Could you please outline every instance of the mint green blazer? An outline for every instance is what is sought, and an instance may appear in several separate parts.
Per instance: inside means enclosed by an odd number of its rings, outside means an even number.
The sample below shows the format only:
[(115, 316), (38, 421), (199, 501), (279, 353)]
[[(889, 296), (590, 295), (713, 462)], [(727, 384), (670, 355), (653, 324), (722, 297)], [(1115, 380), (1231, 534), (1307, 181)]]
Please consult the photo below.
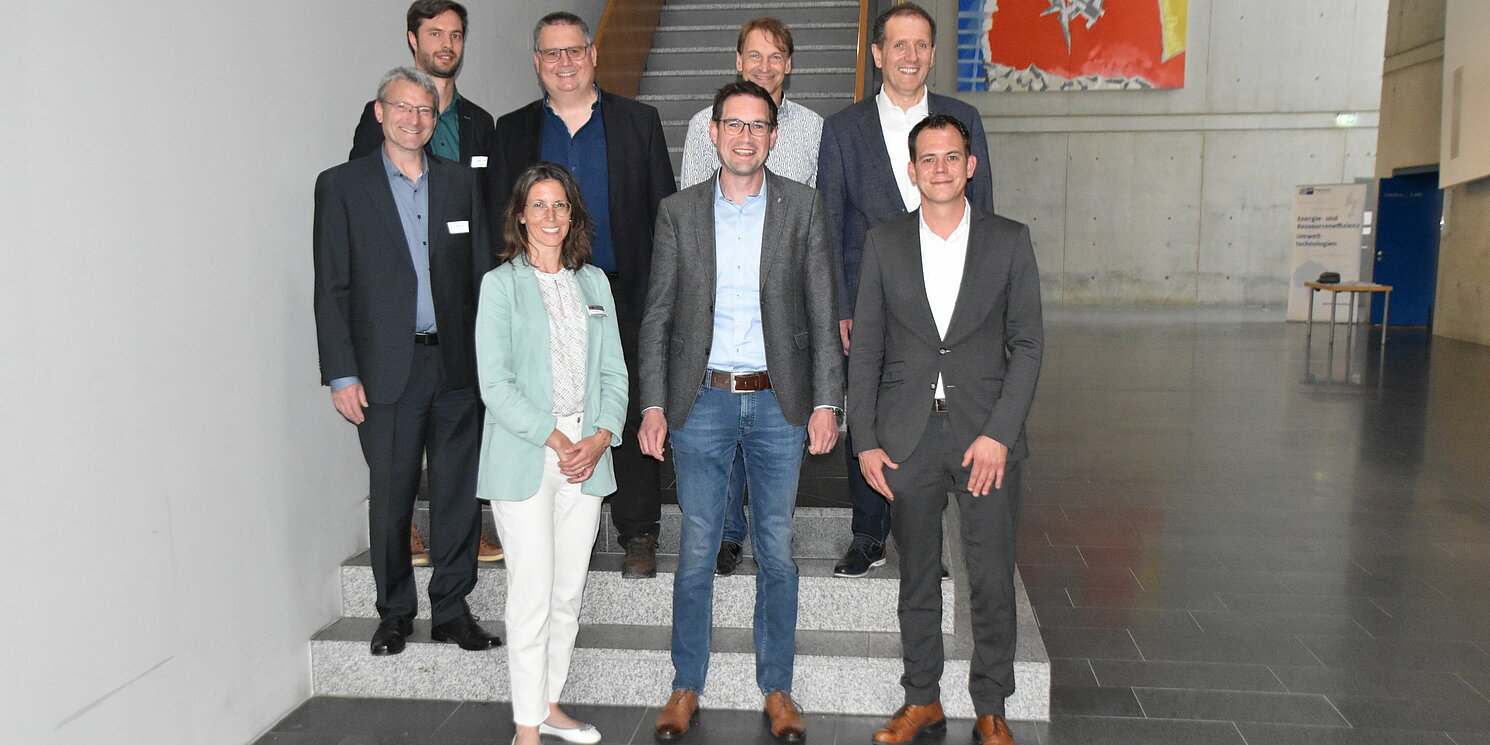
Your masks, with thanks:
[[(488, 272), (482, 280), (475, 330), (479, 392), (486, 407), (477, 483), (477, 497), (490, 500), (519, 501), (530, 498), (539, 489), (544, 465), (546, 441), (555, 428), (557, 418), (553, 415), (551, 349), (548, 318), (531, 264), (520, 257)], [(601, 427), (612, 433), (611, 447), (619, 445), (628, 399), (627, 371), (620, 343), (615, 306), (606, 274), (590, 264), (575, 274), (580, 296), (590, 313), (588, 321), (585, 409), (582, 436), (591, 436)], [(591, 477), (580, 486), (584, 494), (602, 497), (616, 490), (610, 449), (604, 451)]]

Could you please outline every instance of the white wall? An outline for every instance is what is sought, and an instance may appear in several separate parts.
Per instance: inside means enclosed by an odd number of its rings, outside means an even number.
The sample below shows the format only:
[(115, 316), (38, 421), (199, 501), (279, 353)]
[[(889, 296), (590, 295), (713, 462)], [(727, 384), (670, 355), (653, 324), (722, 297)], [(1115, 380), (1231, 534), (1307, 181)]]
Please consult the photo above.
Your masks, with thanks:
[[(88, 2), (63, 8), (6, 3), (8, 41), (0, 61), (10, 71), (6, 142), (0, 149), (0, 231), (4, 243), (0, 309), (8, 334), (0, 359), (0, 514), (6, 528), (6, 559), (0, 577), (6, 612), (0, 727), (4, 741), (20, 743), (245, 743), (309, 695), (308, 637), (338, 614), (337, 566), (365, 543), (365, 473), (352, 429), (336, 417), (318, 380), (311, 312), (310, 195), (316, 173), (344, 158), (356, 118), (387, 67), (406, 63), (402, 0), (188, 4), (147, 0), (137, 3)], [(531, 23), (544, 11), (568, 6), (597, 21), (603, 0), (579, 0), (493, 13), (476, 6), (462, 90), (497, 115), (536, 97), (527, 39)]]
[[(1167, 91), (957, 94), (980, 109), (989, 138), (998, 212), (1031, 224), (1046, 301), (1079, 304), (1284, 304), (1291, 247), (1291, 187), (1297, 184), (1347, 182), (1372, 175), (1388, 0), (1189, 0), (1186, 88)], [(938, 91), (955, 91), (956, 1), (938, 0), (939, 40)], [(1341, 111), (1360, 115), (1355, 129), (1336, 129), (1333, 118)]]

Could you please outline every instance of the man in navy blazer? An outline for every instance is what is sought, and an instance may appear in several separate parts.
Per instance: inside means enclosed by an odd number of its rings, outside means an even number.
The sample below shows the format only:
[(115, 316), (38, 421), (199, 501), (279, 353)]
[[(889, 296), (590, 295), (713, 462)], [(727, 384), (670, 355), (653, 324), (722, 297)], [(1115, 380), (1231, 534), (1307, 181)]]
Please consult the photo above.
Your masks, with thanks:
[[(604, 91), (594, 84), (597, 55), (588, 26), (576, 15), (562, 11), (548, 14), (536, 24), (533, 37), (535, 70), (546, 95), (498, 119), (505, 174), (496, 188), (495, 203), (506, 204), (516, 175), (541, 159), (564, 165), (575, 178), (595, 226), (592, 262), (610, 276), (622, 346), (628, 370), (638, 370), (637, 344), (651, 266), (653, 227), (661, 200), (676, 191), (676, 182), (657, 109)], [(660, 475), (658, 464), (628, 445), (613, 453), (619, 490), (610, 497), (612, 519), (626, 553), (621, 574), (631, 579), (656, 575), (655, 550), (660, 518)], [(637, 376), (632, 375), (624, 441), (634, 442), (639, 421)]]
[(435, 641), (452, 641), (469, 650), (485, 650), (500, 643), (474, 621), (465, 598), (476, 584), (476, 546), (480, 524), (475, 482), (481, 424), (474, 347), (475, 310), (480, 280), (492, 265), (479, 189), (470, 169), (424, 152), (435, 125), (438, 96), (430, 77), (404, 66), (390, 71), (379, 86), (376, 113), (386, 141), (376, 152), (321, 172), (316, 181), (313, 243), (315, 272), (314, 305), (322, 383), (329, 386), (334, 407), (356, 426), (369, 472), (369, 539), (380, 624), (370, 644), (374, 656), (401, 653), (418, 607), (408, 535), (421, 472), (427, 459), (431, 521), (433, 574), (428, 586)]
[[(893, 6), (875, 19), (871, 52), (884, 80), (879, 94), (851, 105), (824, 121), (816, 187), (822, 192), (829, 218), (835, 250), (840, 327), (844, 354), (848, 354), (861, 255), (867, 231), (881, 222), (919, 207), (920, 195), (908, 174), (908, 134), (914, 125), (931, 114), (950, 114), (970, 128), (972, 155), (985, 166), (976, 171), (967, 185), (967, 200), (988, 213), (994, 211), (987, 143), (977, 111), (968, 104), (929, 92), (925, 83), (935, 62), (935, 23), (929, 14), (913, 2)], [(890, 513), (888, 503), (870, 488), (860, 473), (850, 435), (845, 452), (848, 462), (847, 471), (853, 505), (853, 542), (835, 569), (835, 576), (858, 577), (885, 562), (884, 544), (890, 532)]]
[[(467, 25), (467, 10), (455, 0), (415, 0), (407, 12), (407, 41), (414, 58), (414, 66), (431, 77), (439, 95), (437, 126), (425, 148), (426, 153), (465, 164), (474, 169), (485, 196), (491, 197), (490, 175), (500, 172), (500, 153), (496, 146), (495, 121), (486, 110), (460, 95), (454, 81), (461, 68)], [(384, 144), (384, 136), (375, 109), (376, 101), (368, 101), (356, 129), (348, 160), (371, 154)], [(488, 530), (482, 529), (477, 558), (482, 561), (498, 561), (504, 558), (503, 549)], [(416, 526), (411, 528), (411, 551), (416, 565), (428, 564), (428, 558)], [(488, 224), (503, 211), (505, 204), (488, 203)], [(500, 251), (500, 246), (490, 247), (494, 257)], [(488, 235), (495, 240), (496, 232), (488, 230)]]

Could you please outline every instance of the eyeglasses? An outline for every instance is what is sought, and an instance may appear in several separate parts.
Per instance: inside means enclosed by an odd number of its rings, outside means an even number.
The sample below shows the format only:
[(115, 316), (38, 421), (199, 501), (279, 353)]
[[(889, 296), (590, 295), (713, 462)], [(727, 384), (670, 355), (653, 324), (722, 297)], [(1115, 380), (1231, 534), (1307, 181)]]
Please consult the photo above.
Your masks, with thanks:
[(739, 134), (748, 126), (751, 134), (755, 136), (763, 136), (769, 133), (773, 125), (767, 121), (756, 120), (747, 122), (736, 118), (715, 120), (726, 133), (733, 135)]
[(428, 106), (417, 106), (404, 102), (394, 102), (383, 99), (379, 99), (386, 105), (392, 108), (402, 114), (414, 113), (423, 118), (433, 117), (435, 113), (433, 108)]
[(558, 62), (562, 56), (572, 60), (578, 60), (585, 54), (589, 47), (589, 44), (584, 46), (575, 46), (563, 48), (556, 48), (536, 50), (537, 54), (545, 61), (551, 63)]
[(526, 210), (536, 213), (543, 213), (551, 210), (558, 216), (568, 216), (571, 210), (571, 204), (565, 201), (556, 201), (552, 203), (547, 203), (540, 200), (536, 200), (526, 205)]

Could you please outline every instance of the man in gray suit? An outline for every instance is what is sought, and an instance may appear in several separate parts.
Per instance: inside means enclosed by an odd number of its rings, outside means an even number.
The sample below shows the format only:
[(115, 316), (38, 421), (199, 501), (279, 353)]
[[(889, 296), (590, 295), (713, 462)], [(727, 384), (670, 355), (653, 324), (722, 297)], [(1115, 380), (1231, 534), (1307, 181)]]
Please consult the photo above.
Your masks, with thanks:
[(804, 438), (813, 454), (830, 452), (837, 439), (836, 408), (842, 397), (842, 360), (837, 324), (834, 272), (824, 206), (815, 190), (769, 172), (763, 167), (776, 138), (777, 110), (771, 95), (755, 82), (739, 81), (720, 88), (714, 99), (710, 132), (721, 166), (717, 176), (662, 200), (656, 224), (650, 286), (639, 344), (642, 418), (639, 439), (642, 452), (660, 460), (670, 430), (676, 459), (678, 501), (683, 514), (679, 567), (675, 576), (672, 637), (673, 693), (656, 721), (657, 738), (666, 742), (684, 737), (695, 718), (709, 663), (715, 559), (721, 538), (730, 472), (737, 446), (742, 450), (751, 501), (750, 530), (756, 563), (755, 632), (757, 682), (773, 736), (794, 742), (804, 736), (803, 716), (791, 698), (798, 577), (792, 555), (793, 516)]
[(860, 272), (849, 367), (849, 423), (866, 481), (890, 502), (892, 531), (900, 552), (900, 594), (898, 614), (903, 649), (905, 704), (872, 739), (885, 745), (904, 745), (924, 730), (945, 728), (938, 687), (943, 670), (940, 573), (942, 518), (950, 486), (956, 490), (969, 586), (974, 645), (968, 686), (978, 719), (972, 736), (983, 745), (1013, 745), (1005, 718), (1004, 700), (1014, 692), (1015, 606), (1015, 530), (1019, 509), (1019, 464), (1027, 454), (1023, 427), (1034, 396), (1043, 348), (1038, 272), (1027, 227), (969, 204), (966, 185), (981, 164), (971, 153), (969, 130), (955, 117), (935, 113), (911, 128), (909, 174), (920, 193), (920, 209), (885, 222), (867, 233)]

